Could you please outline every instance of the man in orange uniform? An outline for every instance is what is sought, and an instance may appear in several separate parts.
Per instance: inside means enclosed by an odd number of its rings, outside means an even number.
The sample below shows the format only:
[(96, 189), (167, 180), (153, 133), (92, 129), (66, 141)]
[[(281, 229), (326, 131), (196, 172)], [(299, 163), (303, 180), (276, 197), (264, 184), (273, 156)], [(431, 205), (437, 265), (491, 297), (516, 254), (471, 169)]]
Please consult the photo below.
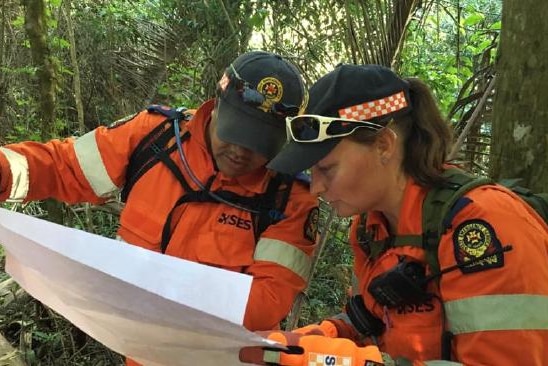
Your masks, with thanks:
[[(297, 330), (293, 333), (271, 332), (267, 337), (292, 346), (287, 352), (243, 350), (240, 359), (268, 365), (305, 366), (314, 358), (316, 365), (344, 365), (360, 366), (379, 363), (390, 365), (468, 365), (548, 365), (548, 226), (532, 207), (507, 188), (494, 184), (481, 185), (467, 192), (451, 205), (446, 200), (439, 201), (439, 239), (432, 231), (423, 232), (423, 219), (428, 216), (427, 196), (452, 183), (448, 174), (456, 169), (445, 164), (451, 141), (450, 132), (427, 85), (415, 77), (402, 79), (389, 69), (378, 65), (341, 65), (314, 83), (310, 90), (309, 114), (287, 119), (291, 140), (268, 166), (286, 173), (311, 168), (311, 191), (328, 201), (340, 216), (355, 216), (350, 231), (350, 239), (355, 257), (354, 271), (358, 280), (357, 295), (347, 304), (346, 313)], [(365, 342), (373, 343), (379, 348), (361, 347)], [(440, 209), (449, 205), (446, 216)]]
[(285, 207), (269, 225), (257, 231), (259, 209), (246, 203), (246, 199), (263, 196), (276, 174), (265, 167), (286, 141), (285, 116), (298, 114), (306, 106), (307, 92), (296, 67), (278, 55), (260, 51), (242, 54), (227, 69), (219, 83), (217, 97), (202, 104), (192, 116), (166, 124), (167, 109), (152, 107), (125, 121), (106, 127), (102, 126), (77, 139), (55, 140), (46, 143), (26, 142), (0, 147), (0, 201), (30, 201), (52, 197), (68, 203), (87, 202), (100, 203), (111, 197), (126, 184), (127, 171), (149, 161), (132, 155), (151, 132), (168, 137), (166, 153), (152, 156), (162, 161), (153, 165), (134, 181), (121, 214), (118, 235), (121, 240), (144, 248), (208, 265), (248, 274), (254, 277), (243, 325), (250, 330), (274, 329), (288, 313), (296, 295), (305, 288), (315, 240), (318, 213), (317, 200), (308, 191), (308, 185), (299, 180), (283, 182), (288, 195)]

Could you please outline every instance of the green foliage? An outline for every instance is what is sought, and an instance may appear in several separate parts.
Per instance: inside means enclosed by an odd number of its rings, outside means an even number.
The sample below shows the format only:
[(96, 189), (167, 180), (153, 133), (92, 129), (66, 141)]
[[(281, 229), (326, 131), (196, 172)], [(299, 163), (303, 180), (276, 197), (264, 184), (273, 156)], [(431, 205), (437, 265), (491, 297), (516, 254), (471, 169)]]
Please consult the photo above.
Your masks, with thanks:
[(488, 28), (491, 30), (501, 30), (501, 21), (498, 21), (494, 23)]
[(267, 8), (258, 8), (249, 19), (248, 22), (251, 27), (255, 30), (265, 30), (265, 23), (268, 16), (270, 14)]
[[(456, 98), (464, 84), (474, 73), (479, 66), (486, 50), (492, 47), (497, 38), (500, 27), (500, 5), (494, 1), (480, 0), (469, 0), (460, 2), (461, 9), (446, 3), (435, 4), (430, 11), (423, 11), (420, 18), (410, 24), (409, 34), (402, 52), (400, 64), (400, 71), (403, 75), (416, 76), (426, 81), (433, 89), (443, 111), (447, 114), (455, 102)], [(491, 58), (495, 57), (496, 47), (490, 51)], [(479, 11), (480, 7), (485, 10)]]
[(334, 216), (330, 224), (328, 220), (331, 210), (325, 202), (320, 201), (320, 237), (326, 236), (325, 243), (321, 249), (309, 287), (306, 292), (305, 302), (301, 309), (298, 327), (320, 321), (325, 318), (341, 312), (346, 302), (347, 296), (351, 286), (353, 257), (351, 248), (348, 242), (348, 230), (351, 220)]
[(202, 100), (201, 96), (203, 92), (202, 86), (198, 83), (193, 82), (196, 77), (196, 70), (174, 62), (167, 66), (166, 80), (159, 84), (156, 98), (152, 101), (155, 103), (170, 105), (175, 107), (184, 106), (188, 108), (198, 107)]
[(69, 322), (37, 301), (31, 298), (15, 286), (9, 299), (5, 298), (0, 299), (3, 305), (0, 309), (0, 331), (5, 338), (18, 346), (23, 358), (28, 366), (51, 365), (65, 366), (70, 365), (77, 366), (100, 365), (109, 366), (122, 364), (122, 357), (109, 350), (76, 328)]
[[(321, 256), (318, 261), (314, 277), (306, 293), (306, 301), (301, 311), (299, 321), (299, 326), (317, 322), (323, 319), (339, 313), (343, 310), (351, 286), (352, 270), (352, 254), (350, 246), (347, 242), (347, 235), (346, 226), (343, 226), (328, 240)], [(343, 237), (342, 241), (336, 237)]]
[(0, 67), (0, 72), (7, 74), (12, 74), (16, 75), (20, 74), (29, 75), (34, 75), (36, 72), (36, 67), (32, 66), (26, 66), (13, 68), (5, 67), (1, 66), (3, 67)]
[(12, 131), (12, 134), (7, 135), (5, 139), (9, 142), (27, 141), (40, 141), (41, 139), (40, 135), (38, 131), (31, 131), (23, 125), (15, 125)]

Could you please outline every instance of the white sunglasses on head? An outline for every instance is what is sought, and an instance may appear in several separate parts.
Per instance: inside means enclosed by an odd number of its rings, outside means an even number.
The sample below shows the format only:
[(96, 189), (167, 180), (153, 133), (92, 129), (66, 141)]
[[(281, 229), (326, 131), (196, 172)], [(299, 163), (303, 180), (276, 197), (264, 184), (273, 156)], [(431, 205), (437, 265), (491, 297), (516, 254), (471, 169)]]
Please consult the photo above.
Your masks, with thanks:
[(384, 126), (368, 121), (360, 121), (336, 117), (328, 117), (317, 115), (312, 115), (301, 115), (293, 117), (287, 117), (286, 122), (287, 128), (292, 139), (297, 142), (309, 143), (320, 142), (328, 139), (342, 137), (350, 135), (359, 128), (366, 128), (371, 130), (378, 131), (384, 128)]

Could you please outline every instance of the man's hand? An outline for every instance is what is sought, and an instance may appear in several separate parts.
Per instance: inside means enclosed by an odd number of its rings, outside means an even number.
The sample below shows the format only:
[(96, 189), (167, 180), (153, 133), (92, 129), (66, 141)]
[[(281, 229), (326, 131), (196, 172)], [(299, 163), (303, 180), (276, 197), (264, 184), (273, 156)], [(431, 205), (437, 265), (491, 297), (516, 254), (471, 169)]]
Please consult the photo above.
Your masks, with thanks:
[(295, 333), (278, 331), (271, 332), (258, 332), (258, 334), (264, 337), (277, 342), (286, 346), (288, 350), (264, 347), (249, 347), (243, 348), (240, 352), (240, 361), (260, 365), (306, 366), (312, 364), (330, 366), (348, 365), (349, 366), (365, 366), (384, 365), (381, 353), (376, 346), (359, 347), (353, 342), (348, 339), (340, 338), (332, 338), (319, 335), (303, 335)]

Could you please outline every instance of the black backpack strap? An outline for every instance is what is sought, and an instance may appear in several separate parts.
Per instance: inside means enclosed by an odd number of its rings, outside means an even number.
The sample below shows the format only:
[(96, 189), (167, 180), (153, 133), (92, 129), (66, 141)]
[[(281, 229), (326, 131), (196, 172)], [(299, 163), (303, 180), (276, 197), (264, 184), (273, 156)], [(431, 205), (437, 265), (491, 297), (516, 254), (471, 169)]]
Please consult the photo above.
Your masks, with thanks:
[(510, 179), (506, 178), (507, 179), (502, 179), (497, 182), (503, 186), (511, 190), (515, 193), (535, 210), (544, 220), (548, 225), (548, 193), (535, 193), (529, 189), (519, 185), (523, 179), (519, 178)]
[(135, 183), (153, 166), (158, 162), (152, 147), (153, 144), (162, 148), (164, 148), (172, 136), (172, 131), (171, 129), (172, 121), (167, 119), (159, 125), (140, 141), (130, 157), (126, 172), (126, 180), (121, 192), (121, 201), (126, 202), (127, 198)]
[(191, 115), (187, 112), (188, 110), (186, 107), (172, 108), (160, 105), (151, 105), (145, 109), (150, 113), (157, 113), (165, 116), (167, 119), (183, 121), (184, 120), (188, 120)]
[(409, 246), (413, 246), (422, 247), (423, 240), (422, 235), (407, 235), (389, 236), (388, 238), (381, 240), (373, 240), (376, 237), (375, 230), (366, 231), (366, 214), (360, 214), (357, 231), (358, 244), (367, 256), (373, 260), (377, 258), (387, 249), (392, 247)]
[[(200, 190), (194, 191), (189, 186), (187, 191), (185, 188), (185, 194), (178, 199), (170, 211), (163, 226), (162, 230), (161, 245), (160, 245), (162, 254), (163, 252), (164, 254), (166, 250), (172, 235), (171, 225), (176, 208), (185, 203), (192, 202), (217, 202), (209, 193), (209, 189), (215, 177), (213, 174), (207, 181), (205, 186), (206, 190)], [(188, 185), (183, 177), (183, 181)], [(176, 170), (182, 175), (178, 169)]]
[[(175, 149), (170, 149), (166, 150), (161, 148), (155, 144), (151, 144), (151, 148), (155, 155), (158, 160), (163, 162), (174, 175), (181, 185), (186, 192), (191, 192), (192, 189), (175, 163), (168, 155)], [(186, 131), (181, 138), (181, 142), (183, 142), (190, 137), (190, 132)], [(177, 148), (177, 145), (173, 145), (174, 148)]]
[(371, 245), (376, 234), (372, 231), (367, 231), (366, 228), (367, 213), (363, 213), (358, 216), (358, 220), (356, 232), (356, 236), (358, 244), (363, 252), (368, 258), (371, 254)]
[(548, 224), (548, 193), (534, 193), (529, 190), (529, 193), (521, 194), (518, 193), (529, 205), (533, 207), (538, 214), (543, 218), (544, 222)]
[(257, 241), (265, 230), (271, 225), (280, 221), (285, 217), (284, 212), (286, 208), (293, 182), (296, 178), (293, 176), (285, 174), (277, 174), (271, 178), (264, 194), (262, 195), (261, 200), (256, 218), (255, 231), (255, 239)]
[[(130, 156), (126, 172), (126, 180), (121, 192), (121, 198), (122, 202), (126, 202), (130, 192), (137, 181), (151, 168), (170, 154), (177, 148), (176, 143), (171, 146), (167, 146), (169, 142), (174, 136), (172, 128), (174, 123), (178, 123), (181, 121), (190, 119), (191, 115), (186, 113), (186, 108), (172, 109), (168, 109), (157, 105), (146, 108), (149, 113), (158, 113), (167, 116), (165, 120), (142, 139)], [(188, 138), (188, 136), (183, 135), (182, 139)], [(176, 173), (174, 173), (180, 182), (181, 181)], [(185, 186), (186, 182), (181, 185)]]
[(366, 256), (373, 260), (379, 257), (381, 253), (385, 251), (390, 245), (391, 237), (383, 240), (375, 240), (377, 229), (375, 225), (368, 231), (366, 226), (367, 220), (367, 214), (365, 213), (359, 214), (356, 235), (358, 244)]

